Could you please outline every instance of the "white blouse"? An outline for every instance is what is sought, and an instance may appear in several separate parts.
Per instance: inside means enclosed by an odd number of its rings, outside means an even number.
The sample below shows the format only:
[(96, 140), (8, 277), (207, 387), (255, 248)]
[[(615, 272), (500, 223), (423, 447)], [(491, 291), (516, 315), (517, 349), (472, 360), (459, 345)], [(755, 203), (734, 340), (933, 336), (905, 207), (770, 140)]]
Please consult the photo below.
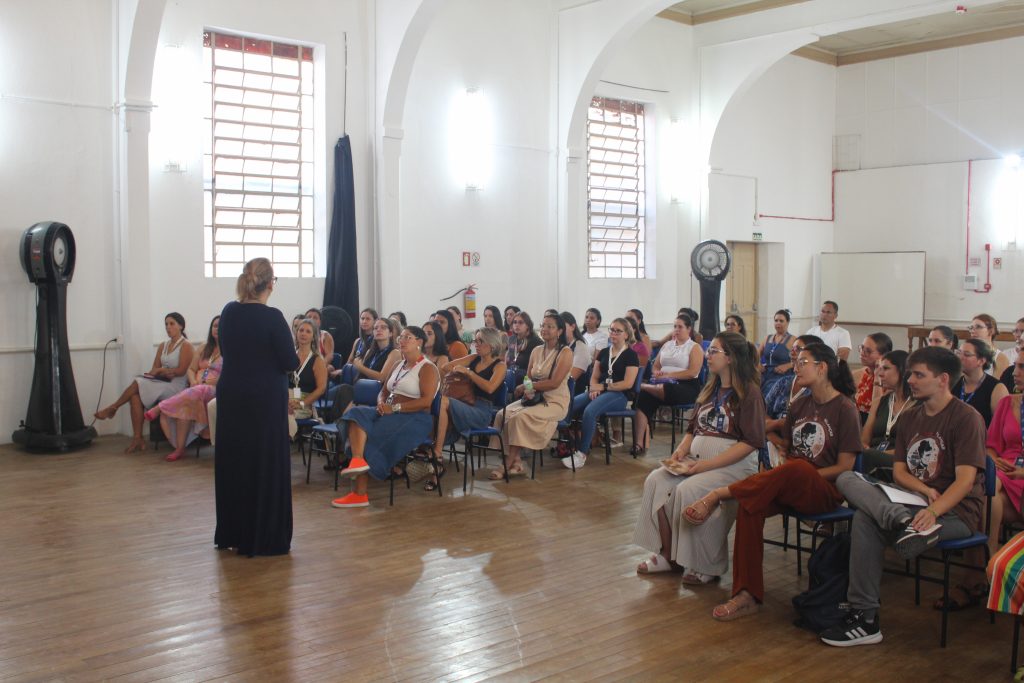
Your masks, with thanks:
[(405, 367), (405, 362), (396, 365), (386, 384), (389, 391), (393, 394), (415, 399), (421, 398), (420, 382), (419, 377), (421, 370), (428, 365), (433, 367), (432, 363), (424, 357), (410, 369)]
[(691, 351), (695, 345), (694, 339), (689, 339), (681, 345), (676, 342), (675, 339), (671, 339), (661, 346), (657, 358), (660, 359), (661, 368), (663, 371), (674, 372), (684, 371), (689, 369)]

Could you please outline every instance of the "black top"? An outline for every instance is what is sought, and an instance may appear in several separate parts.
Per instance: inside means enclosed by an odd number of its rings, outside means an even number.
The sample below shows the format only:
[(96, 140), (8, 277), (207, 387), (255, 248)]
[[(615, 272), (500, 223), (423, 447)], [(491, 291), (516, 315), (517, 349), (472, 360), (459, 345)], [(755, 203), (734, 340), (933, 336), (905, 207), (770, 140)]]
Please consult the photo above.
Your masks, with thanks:
[[(621, 354), (615, 356), (614, 362), (611, 367), (611, 379), (615, 382), (621, 382), (625, 377), (627, 367), (639, 367), (639, 357), (633, 349), (627, 346), (622, 350)], [(606, 384), (609, 376), (609, 363), (611, 347), (609, 346), (599, 352), (597, 360), (601, 367), (600, 384)], [(633, 394), (632, 388), (624, 392), (631, 397)]]
[[(476, 369), (482, 364), (482, 359), (478, 356), (470, 362), (468, 367), (479, 376), (483, 379), (489, 381), (493, 376), (493, 372), (495, 367), (502, 359), (496, 359), (487, 366), (481, 370)], [(500, 383), (494, 393), (489, 393), (478, 387), (474, 382), (473, 386), (475, 394), (478, 398), (488, 401), (493, 404), (497, 402), (497, 394), (501, 388)]]
[(990, 375), (984, 373), (982, 381), (975, 391), (971, 393), (965, 392), (965, 380), (962, 376), (952, 390), (953, 396), (963, 401), (977, 410), (983, 418), (987, 428), (992, 420), (991, 403), (991, 396), (993, 391), (999, 383), (997, 379)]
[(363, 359), (364, 365), (376, 372), (380, 372), (383, 368), (388, 357), (395, 347), (390, 344), (382, 350), (374, 341), (372, 343), (372, 348), (364, 355)]
[(1014, 365), (1009, 365), (1004, 371), (1000, 377), (999, 381), (1007, 388), (1008, 392), (1012, 394), (1015, 393), (1015, 386), (1013, 378)]
[[(315, 358), (311, 357), (299, 374), (299, 379), (298, 386), (303, 394), (308, 394), (314, 392), (317, 386), (316, 378), (314, 372)], [(289, 373), (289, 388), (295, 388), (295, 373)]]
[[(508, 368), (515, 371), (517, 377), (524, 377), (528, 368), (530, 356), (534, 348), (535, 348), (543, 343), (539, 337), (533, 336), (526, 339), (525, 346), (517, 353)], [(512, 339), (509, 343), (516, 343), (516, 339)]]

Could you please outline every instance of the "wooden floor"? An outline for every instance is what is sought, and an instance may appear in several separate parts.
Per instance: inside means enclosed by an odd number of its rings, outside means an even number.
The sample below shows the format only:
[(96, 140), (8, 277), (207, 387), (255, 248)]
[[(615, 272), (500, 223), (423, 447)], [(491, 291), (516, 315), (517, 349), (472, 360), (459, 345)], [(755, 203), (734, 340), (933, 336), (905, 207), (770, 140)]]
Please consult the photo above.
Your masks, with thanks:
[(951, 616), (950, 647), (938, 647), (939, 614), (926, 605), (915, 607), (910, 579), (885, 576), (882, 645), (841, 650), (820, 645), (811, 633), (793, 628), (790, 598), (800, 590), (793, 553), (766, 547), (767, 602), (760, 615), (725, 625), (711, 620), (710, 609), (729, 595), (729, 583), (690, 591), (673, 576), (638, 577), (633, 570), (643, 553), (629, 543), (644, 476), (667, 451), (664, 445), (635, 462), (620, 448), (610, 468), (594, 460), (576, 474), (549, 460), (535, 481), (516, 479), (509, 485), (478, 480), (464, 497), (459, 473), (447, 475), (445, 497), (401, 488), (391, 509), (383, 485), (372, 485), (370, 509), (333, 510), (330, 478), (317, 462), (308, 486), (297, 453), (293, 462), (295, 533), (290, 557), (248, 559), (214, 549), (213, 454), (166, 464), (160, 454), (121, 455), (126, 439), (111, 436), (78, 453), (56, 456), (30, 454), (0, 446), (0, 681), (300, 680), (403, 681), (551, 680), (782, 681), (1008, 680), (1012, 625), (1004, 616), (992, 627), (980, 608)]

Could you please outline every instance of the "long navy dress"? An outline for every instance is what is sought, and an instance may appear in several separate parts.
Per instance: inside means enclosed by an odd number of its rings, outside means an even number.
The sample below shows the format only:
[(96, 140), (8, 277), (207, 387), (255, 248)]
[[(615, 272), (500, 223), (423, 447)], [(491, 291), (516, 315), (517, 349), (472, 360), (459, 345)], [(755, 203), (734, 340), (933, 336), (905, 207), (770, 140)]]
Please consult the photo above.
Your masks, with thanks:
[(220, 320), (219, 340), (224, 366), (217, 387), (217, 424), (215, 454), (215, 481), (217, 522), (215, 541), (218, 548), (237, 548), (238, 553), (251, 556), (283, 554), (289, 552), (292, 530), (290, 451), (287, 421), (287, 373), (297, 369), (299, 362), (294, 349), (290, 327), (279, 310), (260, 304), (231, 302), (224, 307)]

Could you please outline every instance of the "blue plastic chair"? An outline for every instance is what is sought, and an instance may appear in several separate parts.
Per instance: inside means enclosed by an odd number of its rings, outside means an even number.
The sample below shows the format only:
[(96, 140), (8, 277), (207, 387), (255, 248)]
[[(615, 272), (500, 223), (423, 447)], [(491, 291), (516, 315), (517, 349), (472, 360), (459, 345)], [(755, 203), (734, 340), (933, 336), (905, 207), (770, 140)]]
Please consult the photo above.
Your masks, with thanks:
[[(309, 458), (307, 460), (307, 471), (306, 484), (310, 481), (311, 464), (314, 453), (325, 455), (329, 464), (333, 466), (335, 471), (334, 488), (336, 492), (339, 484), (339, 474), (341, 462), (342, 445), (340, 437), (340, 430), (335, 422), (324, 424), (317, 424), (311, 430)], [(352, 405), (372, 406), (376, 404), (381, 388), (381, 383), (375, 380), (367, 379), (361, 379), (355, 384)], [(326, 447), (329, 441), (333, 442), (334, 448)]]
[[(943, 603), (941, 624), (940, 647), (945, 647), (947, 640), (947, 627), (949, 608), (950, 566), (956, 566), (984, 571), (989, 559), (988, 534), (975, 531), (970, 537), (939, 541), (932, 550), (939, 551), (940, 557), (920, 555), (915, 559), (915, 604), (920, 605), (920, 582), (941, 583), (943, 587)], [(986, 507), (983, 527), (987, 529), (991, 513), (992, 498), (996, 495), (996, 484), (997, 478), (994, 459), (986, 457), (985, 484)], [(953, 555), (977, 547), (983, 548), (985, 559), (983, 564), (979, 566), (953, 561)], [(943, 578), (922, 576), (920, 569), (922, 560), (943, 563)], [(994, 624), (994, 613), (990, 613), (990, 622)]]
[[(686, 412), (695, 409), (695, 403), (688, 403), (686, 404), (678, 404), (671, 406), (671, 440), (670, 453), (674, 453), (676, 444), (676, 427), (678, 423), (682, 431), (682, 425)], [(697, 378), (699, 386), (703, 387), (707, 380), (709, 372), (707, 361), (705, 356), (702, 366)]]
[[(617, 410), (610, 411), (602, 415), (600, 419), (606, 435), (605, 442), (606, 465), (610, 465), (611, 457), (611, 441), (610, 420), (614, 418), (618, 418), (622, 420), (623, 435), (624, 438), (624, 425), (627, 418), (631, 421), (631, 428), (635, 437), (635, 422), (638, 409), (637, 406), (639, 398), (641, 385), (643, 381), (643, 374), (642, 370), (638, 370), (636, 378), (634, 382), (633, 391), (634, 395), (630, 406), (622, 410)], [(636, 458), (635, 453), (632, 457)]]
[[(438, 476), (437, 462), (433, 455), (434, 440), (432, 436), (435, 429), (431, 429), (423, 440), (405, 457), (401, 463), (402, 474), (390, 473), (388, 477), (390, 491), (389, 496), (389, 505), (394, 506), (394, 483), (397, 478), (404, 478), (408, 490), (411, 486), (406, 468), (410, 460), (419, 458), (416, 451), (425, 448), (430, 452), (429, 461), (434, 471), (434, 476)], [(434, 420), (435, 427), (440, 411), (441, 393), (439, 388), (433, 399), (430, 412)], [(443, 496), (440, 477), (437, 477), (437, 489), (439, 497)]]
[[(567, 410), (566, 416), (558, 422), (556, 429), (556, 441), (560, 441), (564, 438), (569, 447), (571, 468), (575, 474), (575, 462), (571, 457), (575, 452), (577, 446), (574, 435), (571, 429), (572, 423), (571, 415), (572, 413), (572, 398), (574, 397), (575, 381), (570, 375), (567, 379), (567, 383), (570, 400)], [(532, 462), (531, 469), (531, 478), (534, 478), (534, 468)], [(543, 460), (541, 454), (541, 464), (543, 467)]]
[[(467, 489), (469, 472), (472, 468), (474, 474), (476, 469), (473, 465), (472, 458), (474, 447), (473, 443), (475, 439), (497, 437), (499, 441), (498, 454), (504, 454), (504, 443), (501, 431), (491, 425), (482, 428), (470, 429), (459, 432), (464, 441), (463, 462), (463, 472), (464, 476), (463, 489), (464, 494)], [(492, 425), (494, 416), (499, 412), (504, 412), (504, 408), (507, 404), (507, 397), (509, 390), (508, 374), (506, 374), (506, 381), (501, 384), (496, 392), (494, 405), (496, 409), (492, 411)], [(489, 446), (478, 443), (475, 447), (478, 453), (485, 453), (494, 449)], [(509, 481), (507, 466), (505, 466), (505, 482)], [(457, 455), (452, 444), (452, 455)], [(456, 456), (454, 460), (457, 466), (458, 461)], [(504, 467), (504, 457), (502, 459)]]

